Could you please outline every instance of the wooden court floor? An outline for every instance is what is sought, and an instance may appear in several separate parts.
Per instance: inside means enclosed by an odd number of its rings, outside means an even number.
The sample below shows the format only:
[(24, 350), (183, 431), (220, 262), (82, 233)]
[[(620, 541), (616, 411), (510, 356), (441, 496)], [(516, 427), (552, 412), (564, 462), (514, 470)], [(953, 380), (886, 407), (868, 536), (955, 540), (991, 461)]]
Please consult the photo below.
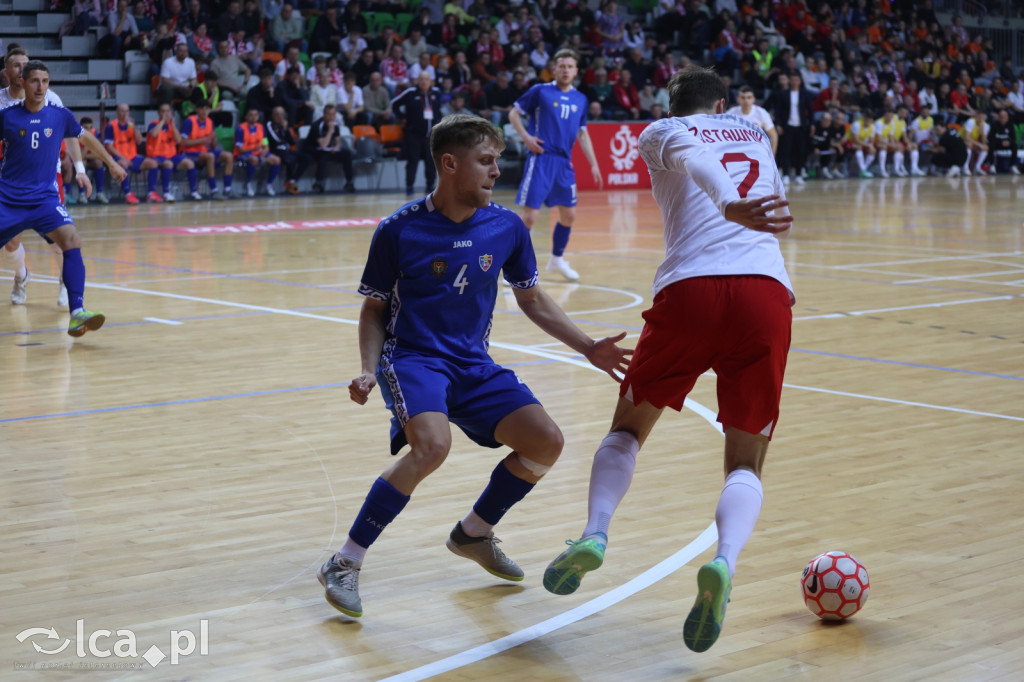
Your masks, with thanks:
[[(575, 595), (554, 598), (540, 586), (543, 568), (584, 525), (590, 458), (607, 428), (617, 388), (518, 315), (510, 294), (500, 291), (491, 346), (496, 361), (515, 367), (564, 430), (567, 445), (558, 466), (498, 527), (504, 548), (528, 573), (522, 585), (502, 584), (442, 545), (481, 489), (501, 452), (482, 450), (457, 433), (451, 455), (369, 553), (361, 577), (364, 619), (349, 623), (325, 603), (314, 571), (341, 543), (370, 483), (387, 464), (387, 414), (377, 393), (364, 408), (348, 402), (345, 384), (358, 373), (356, 289), (375, 221), (403, 202), (394, 193), (72, 209), (85, 240), (89, 307), (107, 313), (107, 326), (76, 341), (64, 334), (68, 315), (55, 307), (57, 263), (34, 235), (25, 235), (33, 277), (26, 306), (0, 305), (0, 680), (341, 680), (993, 680), (1024, 680), (1024, 508), (1020, 462), (1024, 437), (1024, 181), (1003, 177), (817, 182), (790, 191), (797, 226), (782, 245), (798, 295), (782, 416), (766, 463), (764, 512), (740, 562), (723, 635), (709, 652), (694, 655), (681, 642), (682, 622), (693, 600), (695, 568), (712, 556), (714, 507), (723, 477), (713, 377), (702, 378), (682, 414), (667, 413), (640, 454), (636, 479), (613, 524), (606, 562)], [(568, 257), (583, 279), (572, 286), (542, 276), (544, 286), (592, 336), (639, 332), (663, 245), (657, 211), (647, 191), (583, 194)], [(871, 596), (862, 612), (842, 626), (824, 626), (803, 607), (797, 580), (808, 559), (832, 548), (854, 553), (871, 572)], [(546, 262), (550, 216), (534, 228), (534, 245)]]

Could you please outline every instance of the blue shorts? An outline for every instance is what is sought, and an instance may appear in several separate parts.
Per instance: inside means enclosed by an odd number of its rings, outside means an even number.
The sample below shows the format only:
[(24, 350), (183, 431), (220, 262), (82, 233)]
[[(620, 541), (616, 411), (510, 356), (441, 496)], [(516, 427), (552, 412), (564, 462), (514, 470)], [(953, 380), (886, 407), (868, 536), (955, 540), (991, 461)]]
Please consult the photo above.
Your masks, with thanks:
[(170, 161), (174, 170), (179, 166), (181, 162), (187, 158), (185, 154), (177, 154), (172, 157), (161, 156), (153, 157), (160, 164), (166, 161)]
[(265, 161), (266, 157), (255, 153), (256, 152), (246, 152), (235, 156), (235, 160), (256, 166), (258, 166)]
[(136, 155), (131, 161), (129, 165), (126, 168), (127, 171), (132, 172), (139, 172), (141, 168), (141, 165), (146, 158), (142, 155)]
[(391, 454), (397, 454), (408, 442), (404, 433), (404, 425), (413, 417), (424, 412), (440, 412), (446, 414), (450, 422), (456, 424), (471, 440), (484, 447), (497, 448), (503, 445), (494, 439), (495, 429), (501, 420), (519, 408), (540, 402), (514, 372), (492, 362), (463, 367), (438, 357), (389, 350), (390, 341), (385, 345), (377, 375), (379, 385), (387, 407), (392, 412), (391, 431)]
[(200, 155), (206, 153), (212, 154), (215, 161), (215, 165), (221, 163), (220, 159), (221, 149), (210, 149), (205, 152), (184, 152), (180, 155), (191, 160), (198, 165), (198, 160)]
[(52, 202), (25, 206), (0, 201), (0, 248), (26, 229), (34, 229), (39, 235), (43, 236), (64, 225), (75, 225), (66, 208), (61, 204), (55, 192)]
[(527, 160), (522, 181), (516, 199), (518, 205), (539, 209), (542, 205), (571, 207), (577, 205), (577, 197), (575, 175), (570, 159), (549, 152), (540, 155), (530, 154)]

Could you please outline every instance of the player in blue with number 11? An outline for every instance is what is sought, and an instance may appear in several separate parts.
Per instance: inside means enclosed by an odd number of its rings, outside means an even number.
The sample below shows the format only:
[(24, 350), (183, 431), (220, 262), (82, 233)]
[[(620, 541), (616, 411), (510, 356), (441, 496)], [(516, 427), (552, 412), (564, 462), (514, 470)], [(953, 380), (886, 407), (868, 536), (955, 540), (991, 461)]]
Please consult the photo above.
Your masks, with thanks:
[[(577, 138), (591, 169), (593, 179), (599, 190), (603, 187), (602, 177), (586, 126), (588, 103), (587, 98), (572, 86), (578, 71), (578, 59), (575, 51), (564, 49), (555, 53), (555, 81), (533, 86), (515, 102), (508, 119), (528, 148), (529, 153), (516, 203), (525, 207), (522, 218), (528, 228), (532, 228), (543, 204), (558, 207), (559, 217), (552, 234), (552, 256), (545, 269), (550, 272), (558, 272), (569, 281), (579, 280), (579, 274), (571, 268), (563, 256), (576, 215), (577, 194), (575, 176), (571, 160), (572, 149)], [(524, 124), (524, 117), (528, 119), (528, 126)]]
[[(107, 152), (96, 137), (83, 134), (83, 129), (69, 109), (45, 102), (49, 83), (49, 70), (41, 61), (28, 61), (22, 71), (26, 99), (0, 110), (0, 134), (4, 147), (3, 161), (0, 165), (0, 248), (24, 230), (32, 229), (56, 243), (63, 251), (63, 279), (68, 291), (71, 318), (67, 334), (76, 337), (100, 328), (105, 320), (104, 315), (84, 309), (85, 268), (81, 253), (81, 239), (69, 214), (61, 203), (54, 174), (63, 138), (78, 137), (84, 145), (105, 163), (116, 182), (124, 179), (126, 172)], [(76, 170), (84, 175), (83, 167)]]

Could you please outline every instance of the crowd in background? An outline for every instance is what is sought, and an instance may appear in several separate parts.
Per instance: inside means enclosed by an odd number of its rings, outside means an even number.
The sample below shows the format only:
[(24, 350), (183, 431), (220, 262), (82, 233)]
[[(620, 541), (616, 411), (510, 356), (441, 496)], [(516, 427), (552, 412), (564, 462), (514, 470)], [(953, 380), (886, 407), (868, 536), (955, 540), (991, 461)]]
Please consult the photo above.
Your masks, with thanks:
[[(340, 126), (400, 124), (405, 112), (391, 104), (425, 72), (437, 90), (443, 113), (475, 113), (502, 127), (515, 100), (534, 83), (553, 81), (553, 54), (568, 46), (580, 55), (579, 89), (589, 98), (589, 120), (644, 121), (669, 115), (665, 85), (671, 75), (690, 62), (712, 65), (730, 82), (732, 98), (746, 85), (773, 119), (778, 141), (778, 162), (789, 178), (802, 182), (807, 164), (832, 148), (851, 157), (864, 146), (865, 126), (898, 117), (911, 131), (902, 142), (870, 136), (871, 153), (943, 149), (937, 139), (951, 130), (964, 139), (967, 127), (976, 145), (1014, 154), (1001, 170), (1017, 172), (1016, 150), (1024, 118), (1024, 85), (1009, 56), (994, 53), (991, 41), (966, 29), (960, 18), (941, 26), (930, 1), (892, 0), (631, 0), (629, 6), (606, 0), (598, 6), (572, 0), (351, 0), (345, 4), (315, 0), (187, 0), (76, 0), (65, 31), (75, 33), (102, 22), (110, 30), (98, 48), (103, 55), (119, 59), (128, 49), (148, 51), (153, 66), (155, 103), (170, 102), (187, 115), (201, 99), (209, 102), (216, 125), (236, 125), (252, 107), (267, 124), (280, 106), (288, 129), (320, 125), (327, 110)], [(994, 172), (995, 164), (978, 164), (967, 171)], [(929, 121), (923, 132), (911, 126), (919, 117)], [(851, 139), (851, 128), (858, 124), (860, 139)], [(886, 174), (884, 157), (876, 172)]]

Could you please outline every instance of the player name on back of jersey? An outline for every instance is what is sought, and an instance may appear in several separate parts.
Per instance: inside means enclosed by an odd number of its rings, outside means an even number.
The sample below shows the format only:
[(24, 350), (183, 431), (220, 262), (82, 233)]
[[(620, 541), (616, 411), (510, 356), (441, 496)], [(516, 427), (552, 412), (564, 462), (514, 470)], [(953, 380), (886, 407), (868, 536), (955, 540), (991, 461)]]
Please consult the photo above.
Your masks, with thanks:
[(751, 130), (739, 128), (709, 129), (702, 129), (695, 127), (690, 127), (689, 129), (702, 143), (712, 144), (722, 142), (755, 142), (759, 143), (763, 142), (765, 138), (763, 133), (758, 130)]

